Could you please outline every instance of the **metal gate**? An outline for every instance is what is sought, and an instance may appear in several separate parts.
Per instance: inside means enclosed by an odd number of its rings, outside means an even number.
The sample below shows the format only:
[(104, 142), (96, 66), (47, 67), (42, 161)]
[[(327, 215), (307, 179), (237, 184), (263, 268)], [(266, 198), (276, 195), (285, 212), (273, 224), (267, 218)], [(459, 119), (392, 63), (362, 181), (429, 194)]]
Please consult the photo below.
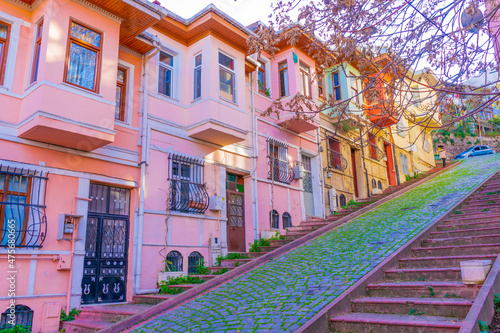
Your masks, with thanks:
[(314, 205), (313, 192), (312, 175), (311, 158), (305, 155), (302, 155), (303, 175), (303, 192), (306, 215), (313, 216), (314, 214)]
[(87, 220), (84, 269), (82, 283), (82, 304), (122, 302), (126, 301), (126, 289), (127, 257), (129, 221), (128, 217), (130, 192), (124, 189), (92, 184), (91, 189), (91, 202), (89, 206), (89, 214)]

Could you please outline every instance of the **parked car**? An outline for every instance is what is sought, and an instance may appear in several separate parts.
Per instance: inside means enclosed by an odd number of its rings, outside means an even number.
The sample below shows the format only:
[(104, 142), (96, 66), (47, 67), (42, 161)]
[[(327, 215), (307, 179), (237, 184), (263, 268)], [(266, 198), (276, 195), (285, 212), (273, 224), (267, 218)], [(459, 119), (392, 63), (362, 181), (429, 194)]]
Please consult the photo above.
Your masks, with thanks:
[(494, 154), (495, 152), (489, 146), (483, 145), (479, 145), (470, 148), (456, 156), (455, 159), (469, 158), (478, 156)]

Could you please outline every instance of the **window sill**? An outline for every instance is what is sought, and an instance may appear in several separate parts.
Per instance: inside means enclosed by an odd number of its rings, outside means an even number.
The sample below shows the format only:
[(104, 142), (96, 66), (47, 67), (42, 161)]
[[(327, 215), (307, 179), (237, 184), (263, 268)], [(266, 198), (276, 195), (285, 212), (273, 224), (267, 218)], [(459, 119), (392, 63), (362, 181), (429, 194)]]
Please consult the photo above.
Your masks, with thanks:
[(235, 102), (227, 99), (221, 96), (219, 96), (219, 99), (223, 101), (239, 107), (239, 105)]
[(92, 91), (66, 82), (62, 82), (61, 85), (66, 87), (71, 88), (79, 92), (82, 92), (91, 95), (101, 98), (103, 98), (103, 96), (98, 93)]

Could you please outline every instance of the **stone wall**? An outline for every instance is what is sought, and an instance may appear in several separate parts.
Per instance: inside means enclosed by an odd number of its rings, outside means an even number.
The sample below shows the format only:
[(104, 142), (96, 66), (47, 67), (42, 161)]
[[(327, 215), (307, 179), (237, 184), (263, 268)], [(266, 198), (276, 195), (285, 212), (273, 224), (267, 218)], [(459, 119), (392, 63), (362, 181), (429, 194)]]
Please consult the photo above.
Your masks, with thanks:
[[(432, 133), (434, 151), (437, 153), (438, 149), (436, 148), (440, 145), (445, 146), (447, 153), (448, 158), (452, 159), (460, 153), (473, 146), (481, 144), (480, 139), (476, 136), (467, 136), (464, 138), (460, 137), (456, 137), (453, 133), (449, 135), (444, 136), (440, 133)], [(500, 136), (494, 137), (487, 136), (482, 138), (482, 144), (490, 146), (495, 152), (500, 152)]]

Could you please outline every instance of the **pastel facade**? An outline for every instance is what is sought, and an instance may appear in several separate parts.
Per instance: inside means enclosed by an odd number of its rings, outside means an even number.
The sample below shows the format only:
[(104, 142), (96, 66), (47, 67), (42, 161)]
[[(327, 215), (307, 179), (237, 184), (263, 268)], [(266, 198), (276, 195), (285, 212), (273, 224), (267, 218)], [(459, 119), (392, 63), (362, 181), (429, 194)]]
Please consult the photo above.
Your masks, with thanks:
[(68, 310), (84, 304), (100, 304), (131, 301), (134, 294), (151, 292), (155, 289), (159, 272), (166, 270), (191, 272), (202, 259), (211, 265), (216, 255), (232, 252), (245, 252), (254, 239), (280, 232), (310, 216), (324, 216), (318, 149), (319, 115), (308, 121), (262, 115), (275, 98), (287, 99), (299, 92), (318, 96), (311, 78), (315, 67), (314, 60), (298, 47), (281, 51), (275, 58), (248, 56), (247, 37), (253, 32), (211, 6), (187, 21), (159, 6), (145, 2), (44, 0), (40, 1), (2, 1), (0, 8), (0, 97), (1, 113), (0, 192), (1, 270), (9, 273), (9, 224), (13, 226), (16, 277), (15, 290), (10, 297), (6, 277), (0, 285), (0, 313), (8, 308), (13, 298), (17, 306), (18, 320), (32, 321), (34, 333), (58, 331), (60, 309)]

